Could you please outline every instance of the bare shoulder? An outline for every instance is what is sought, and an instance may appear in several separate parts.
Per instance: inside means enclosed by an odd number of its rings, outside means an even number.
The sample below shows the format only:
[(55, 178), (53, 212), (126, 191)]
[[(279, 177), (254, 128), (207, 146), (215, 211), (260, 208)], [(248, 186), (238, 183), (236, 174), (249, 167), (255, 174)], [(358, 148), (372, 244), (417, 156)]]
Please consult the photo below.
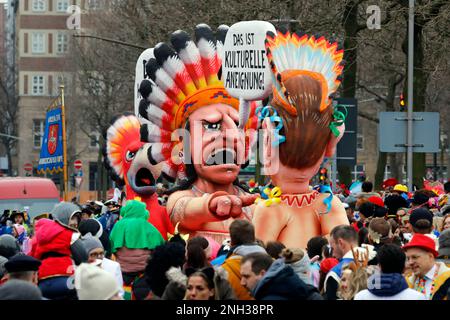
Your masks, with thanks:
[(262, 201), (258, 203), (257, 203), (254, 207), (253, 219), (259, 219), (277, 221), (282, 221), (287, 219), (287, 214), (286, 210), (282, 210), (283, 208), (283, 204), (273, 204), (269, 206), (266, 206)]

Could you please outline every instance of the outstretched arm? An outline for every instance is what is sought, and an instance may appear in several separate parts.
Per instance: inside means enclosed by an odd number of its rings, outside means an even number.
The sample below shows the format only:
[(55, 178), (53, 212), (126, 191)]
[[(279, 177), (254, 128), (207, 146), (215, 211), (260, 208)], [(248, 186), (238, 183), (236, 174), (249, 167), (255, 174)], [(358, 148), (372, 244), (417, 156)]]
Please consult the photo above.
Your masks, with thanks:
[(223, 191), (219, 191), (208, 195), (206, 194), (200, 197), (193, 197), (182, 192), (173, 194), (168, 198), (167, 208), (171, 221), (175, 225), (179, 222), (181, 228), (191, 230), (198, 230), (204, 223), (222, 221), (232, 217), (239, 217), (242, 213), (242, 208), (253, 203), (255, 199), (256, 195), (232, 196)]

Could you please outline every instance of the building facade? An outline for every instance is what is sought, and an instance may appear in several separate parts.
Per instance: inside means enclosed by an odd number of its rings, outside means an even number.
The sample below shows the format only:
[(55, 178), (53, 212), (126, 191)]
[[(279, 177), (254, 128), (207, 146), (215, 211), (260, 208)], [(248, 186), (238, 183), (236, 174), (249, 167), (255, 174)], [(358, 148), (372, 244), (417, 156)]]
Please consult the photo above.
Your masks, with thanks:
[[(76, 191), (74, 175), (74, 161), (78, 159), (83, 163), (82, 175), (83, 179), (80, 188), (82, 192), (93, 191), (89, 196), (83, 197), (95, 198), (98, 150), (97, 143), (91, 139), (74, 125), (77, 114), (77, 101), (72, 97), (77, 89), (77, 77), (75, 64), (70, 54), (74, 30), (70, 29), (74, 27), (73, 15), (66, 12), (71, 5), (77, 5), (81, 12), (86, 12), (89, 8), (90, 2), (82, 0), (22, 0), (20, 4), (17, 20), (17, 53), (19, 94), (20, 98), (19, 107), (19, 135), (21, 139), (18, 145), (18, 153), (16, 166), (20, 176), (32, 175), (37, 176), (36, 169), (38, 164), (44, 131), (46, 110), (60, 93), (60, 86), (65, 85), (65, 102), (67, 130), (67, 163), (69, 170), (69, 190), (72, 194)], [(52, 178), (58, 186), (62, 185), (62, 174), (50, 175), (45, 176)], [(34, 169), (33, 173), (25, 171), (23, 166), (28, 163), (33, 164)], [(83, 14), (79, 21), (83, 24)]]

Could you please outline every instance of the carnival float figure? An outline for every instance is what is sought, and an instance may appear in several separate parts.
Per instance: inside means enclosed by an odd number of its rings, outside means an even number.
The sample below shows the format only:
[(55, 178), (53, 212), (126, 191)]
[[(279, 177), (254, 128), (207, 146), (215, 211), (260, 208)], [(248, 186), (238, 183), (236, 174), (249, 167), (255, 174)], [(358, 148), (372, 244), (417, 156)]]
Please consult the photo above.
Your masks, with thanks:
[(178, 224), (180, 232), (195, 235), (201, 235), (220, 243), (228, 236), (228, 227), (232, 220), (238, 218), (252, 220), (252, 210), (249, 206), (254, 203), (255, 195), (250, 195), (239, 184), (237, 178), (242, 165), (247, 162), (253, 137), (248, 129), (256, 129), (258, 120), (255, 114), (255, 105), (251, 104), (240, 112), (239, 100), (230, 96), (225, 89), (221, 77), (221, 51), (228, 27), (220, 26), (216, 38), (209, 26), (202, 24), (195, 27), (195, 42), (186, 32), (179, 30), (171, 35), (171, 46), (165, 43), (158, 44), (154, 49), (155, 59), (150, 59), (145, 68), (150, 79), (143, 80), (140, 86), (140, 92), (143, 98), (139, 107), (139, 113), (144, 118), (141, 133), (141, 139), (146, 142), (150, 142), (148, 156), (152, 164), (162, 163), (162, 175), (171, 180), (179, 179), (177, 185), (167, 200), (167, 211), (174, 226)]
[(125, 185), (126, 189), (126, 199), (133, 200), (137, 198), (146, 204), (146, 207), (150, 214), (148, 220), (161, 234), (163, 238), (167, 240), (168, 233), (173, 234), (174, 228), (170, 221), (165, 208), (159, 205), (156, 190), (155, 181), (159, 178), (161, 170), (159, 166), (150, 164), (147, 155), (150, 146), (140, 141), (140, 133), (141, 125), (138, 118), (133, 113), (125, 113), (114, 118), (106, 132), (105, 141), (106, 139), (105, 160), (105, 166), (110, 169), (112, 178), (120, 185)]
[(321, 186), (321, 190), (313, 190), (310, 186), (310, 180), (318, 171), (325, 157), (330, 157), (334, 154), (337, 144), (345, 130), (345, 114), (332, 106), (330, 95), (335, 92), (340, 82), (339, 77), (343, 69), (342, 62), (343, 50), (338, 49), (337, 43), (328, 41), (323, 37), (318, 37), (284, 31), (278, 31), (276, 35), (271, 32), (266, 33), (266, 51), (273, 75), (273, 98), (270, 106), (263, 107), (258, 112), (264, 130), (263, 153), (264, 167), (275, 188), (264, 190), (263, 197), (255, 209), (253, 220), (257, 238), (265, 242), (275, 240), (282, 242), (288, 247), (306, 248), (307, 242), (310, 238), (320, 235), (327, 236), (335, 225), (348, 224), (345, 210), (339, 199), (331, 194), (330, 186)]

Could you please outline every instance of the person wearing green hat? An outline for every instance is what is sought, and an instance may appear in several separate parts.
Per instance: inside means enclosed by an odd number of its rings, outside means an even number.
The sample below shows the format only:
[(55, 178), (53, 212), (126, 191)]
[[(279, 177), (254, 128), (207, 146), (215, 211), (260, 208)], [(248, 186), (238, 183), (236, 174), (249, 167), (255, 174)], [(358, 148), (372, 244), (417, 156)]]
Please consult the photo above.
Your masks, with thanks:
[(151, 252), (154, 248), (165, 243), (164, 239), (157, 229), (153, 225), (148, 222), (149, 214), (144, 203), (136, 200), (128, 200), (125, 206), (121, 208), (120, 214), (121, 218), (114, 226), (110, 235), (111, 247), (111, 251), (115, 256), (116, 260), (121, 266), (124, 282), (125, 292), (128, 293), (135, 279), (140, 278), (144, 271)]

